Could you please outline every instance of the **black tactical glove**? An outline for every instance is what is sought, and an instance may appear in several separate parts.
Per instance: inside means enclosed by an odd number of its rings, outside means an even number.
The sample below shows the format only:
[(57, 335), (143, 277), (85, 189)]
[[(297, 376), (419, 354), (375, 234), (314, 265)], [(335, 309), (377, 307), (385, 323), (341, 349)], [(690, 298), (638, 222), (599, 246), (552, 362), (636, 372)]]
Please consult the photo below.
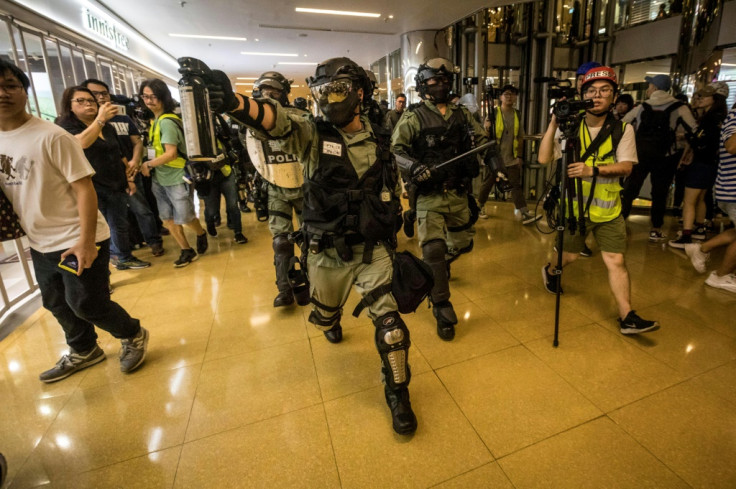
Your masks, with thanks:
[(425, 165), (421, 163), (417, 162), (411, 166), (410, 171), (410, 180), (414, 183), (419, 184), (428, 181), (432, 177), (432, 173), (430, 169)]
[(209, 93), (210, 103), (210, 109), (216, 113), (222, 113), (235, 110), (238, 106), (240, 102), (233, 91), (231, 83), (229, 79), (225, 73), (219, 70), (213, 70), (208, 80), (207, 88)]
[(498, 170), (495, 173), (495, 178), (496, 184), (502, 192), (510, 192), (513, 188), (505, 172)]

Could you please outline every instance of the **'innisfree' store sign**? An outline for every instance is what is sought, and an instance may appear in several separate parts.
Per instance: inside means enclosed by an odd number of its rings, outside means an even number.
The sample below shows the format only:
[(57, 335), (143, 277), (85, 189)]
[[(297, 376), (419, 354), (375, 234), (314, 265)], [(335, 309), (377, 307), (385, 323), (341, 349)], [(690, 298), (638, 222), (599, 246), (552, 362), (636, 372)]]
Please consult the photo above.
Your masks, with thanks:
[(129, 42), (128, 38), (119, 30), (115, 26), (112, 22), (98, 17), (86, 8), (82, 8), (83, 25), (89, 30), (113, 43), (117, 49), (127, 51)]

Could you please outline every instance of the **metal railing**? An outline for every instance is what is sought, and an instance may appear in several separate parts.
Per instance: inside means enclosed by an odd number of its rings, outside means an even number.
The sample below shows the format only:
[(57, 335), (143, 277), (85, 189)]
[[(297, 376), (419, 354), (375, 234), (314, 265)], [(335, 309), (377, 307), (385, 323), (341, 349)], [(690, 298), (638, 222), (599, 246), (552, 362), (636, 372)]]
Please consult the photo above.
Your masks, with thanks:
[(20, 266), (21, 278), (24, 281), (23, 288), (20, 293), (11, 298), (9, 296), (5, 281), (13, 278), (17, 278), (18, 270), (11, 270), (6, 267), (0, 267), (0, 294), (3, 302), (0, 308), (0, 324), (8, 311), (31, 295), (35, 294), (38, 289), (38, 285), (35, 281), (30, 266), (30, 259), (26, 257), (24, 245), (22, 241), (23, 237), (14, 240), (15, 251), (17, 255)]

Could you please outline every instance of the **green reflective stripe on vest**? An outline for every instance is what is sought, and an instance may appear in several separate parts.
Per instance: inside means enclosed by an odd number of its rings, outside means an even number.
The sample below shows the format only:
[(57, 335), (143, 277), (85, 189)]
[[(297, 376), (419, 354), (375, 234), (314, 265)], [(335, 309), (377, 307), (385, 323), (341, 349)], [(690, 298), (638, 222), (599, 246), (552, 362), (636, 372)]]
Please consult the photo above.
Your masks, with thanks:
[[(518, 137), (519, 132), (520, 122), (518, 114), (516, 110), (514, 110), (514, 121), (513, 144), (513, 154), (514, 158), (518, 158), (518, 149), (519, 144)], [(496, 140), (500, 141), (503, 133), (504, 127), (504, 121), (500, 107), (496, 112), (496, 122), (495, 126), (496, 130)]]
[[(598, 176), (596, 182), (588, 212), (591, 222), (607, 222), (617, 217), (621, 212), (620, 192), (622, 188), (618, 177), (604, 177)], [(616, 163), (612, 137), (610, 136), (602, 143), (596, 152), (585, 161), (586, 166), (606, 166)], [(583, 155), (592, 141), (590, 134), (584, 121), (580, 124), (579, 135), (581, 145), (579, 157)], [(582, 178), (583, 206), (587, 203), (590, 194), (592, 183), (592, 178)], [(577, 198), (573, 203), (573, 208), (576, 216), (579, 216)], [(598, 159), (598, 155), (609, 155), (604, 159)]]
[[(169, 118), (181, 121), (181, 120), (176, 114), (166, 113), (156, 119), (149, 129), (149, 141), (155, 150), (156, 158), (164, 154), (164, 149), (161, 143), (161, 131), (159, 121), (163, 119)], [(165, 166), (169, 166), (175, 168), (184, 168), (186, 163), (185, 157), (178, 157), (177, 158), (165, 164)]]

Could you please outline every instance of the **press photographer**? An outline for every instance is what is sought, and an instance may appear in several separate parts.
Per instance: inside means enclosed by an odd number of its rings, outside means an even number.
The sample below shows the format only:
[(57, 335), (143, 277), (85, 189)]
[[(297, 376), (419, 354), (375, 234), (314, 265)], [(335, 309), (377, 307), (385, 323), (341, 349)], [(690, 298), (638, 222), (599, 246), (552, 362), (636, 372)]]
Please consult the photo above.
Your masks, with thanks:
[[(562, 138), (565, 144), (560, 189), (559, 218), (557, 222), (560, 227), (557, 242), (558, 264), (553, 270), (548, 263), (542, 270), (545, 289), (551, 293), (562, 294), (561, 277), (562, 268), (577, 259), (584, 245), (587, 234), (592, 233), (601, 250), (601, 254), (608, 271), (608, 280), (619, 310), (619, 324), (621, 334), (636, 334), (658, 329), (658, 323), (640, 318), (631, 307), (629, 275), (625, 265), (624, 254), (626, 247), (626, 228), (621, 212), (620, 179), (630, 174), (633, 166), (638, 162), (633, 127), (613, 118), (612, 110), (618, 87), (615, 71), (608, 67), (595, 67), (585, 74), (581, 90), (585, 107), (584, 117), (578, 117), (577, 102), (557, 101), (550, 124), (540, 144), (538, 162), (544, 165), (563, 156)], [(562, 218), (568, 209), (575, 219), (567, 222)], [(572, 179), (572, 185), (564, 185), (566, 179)]]

